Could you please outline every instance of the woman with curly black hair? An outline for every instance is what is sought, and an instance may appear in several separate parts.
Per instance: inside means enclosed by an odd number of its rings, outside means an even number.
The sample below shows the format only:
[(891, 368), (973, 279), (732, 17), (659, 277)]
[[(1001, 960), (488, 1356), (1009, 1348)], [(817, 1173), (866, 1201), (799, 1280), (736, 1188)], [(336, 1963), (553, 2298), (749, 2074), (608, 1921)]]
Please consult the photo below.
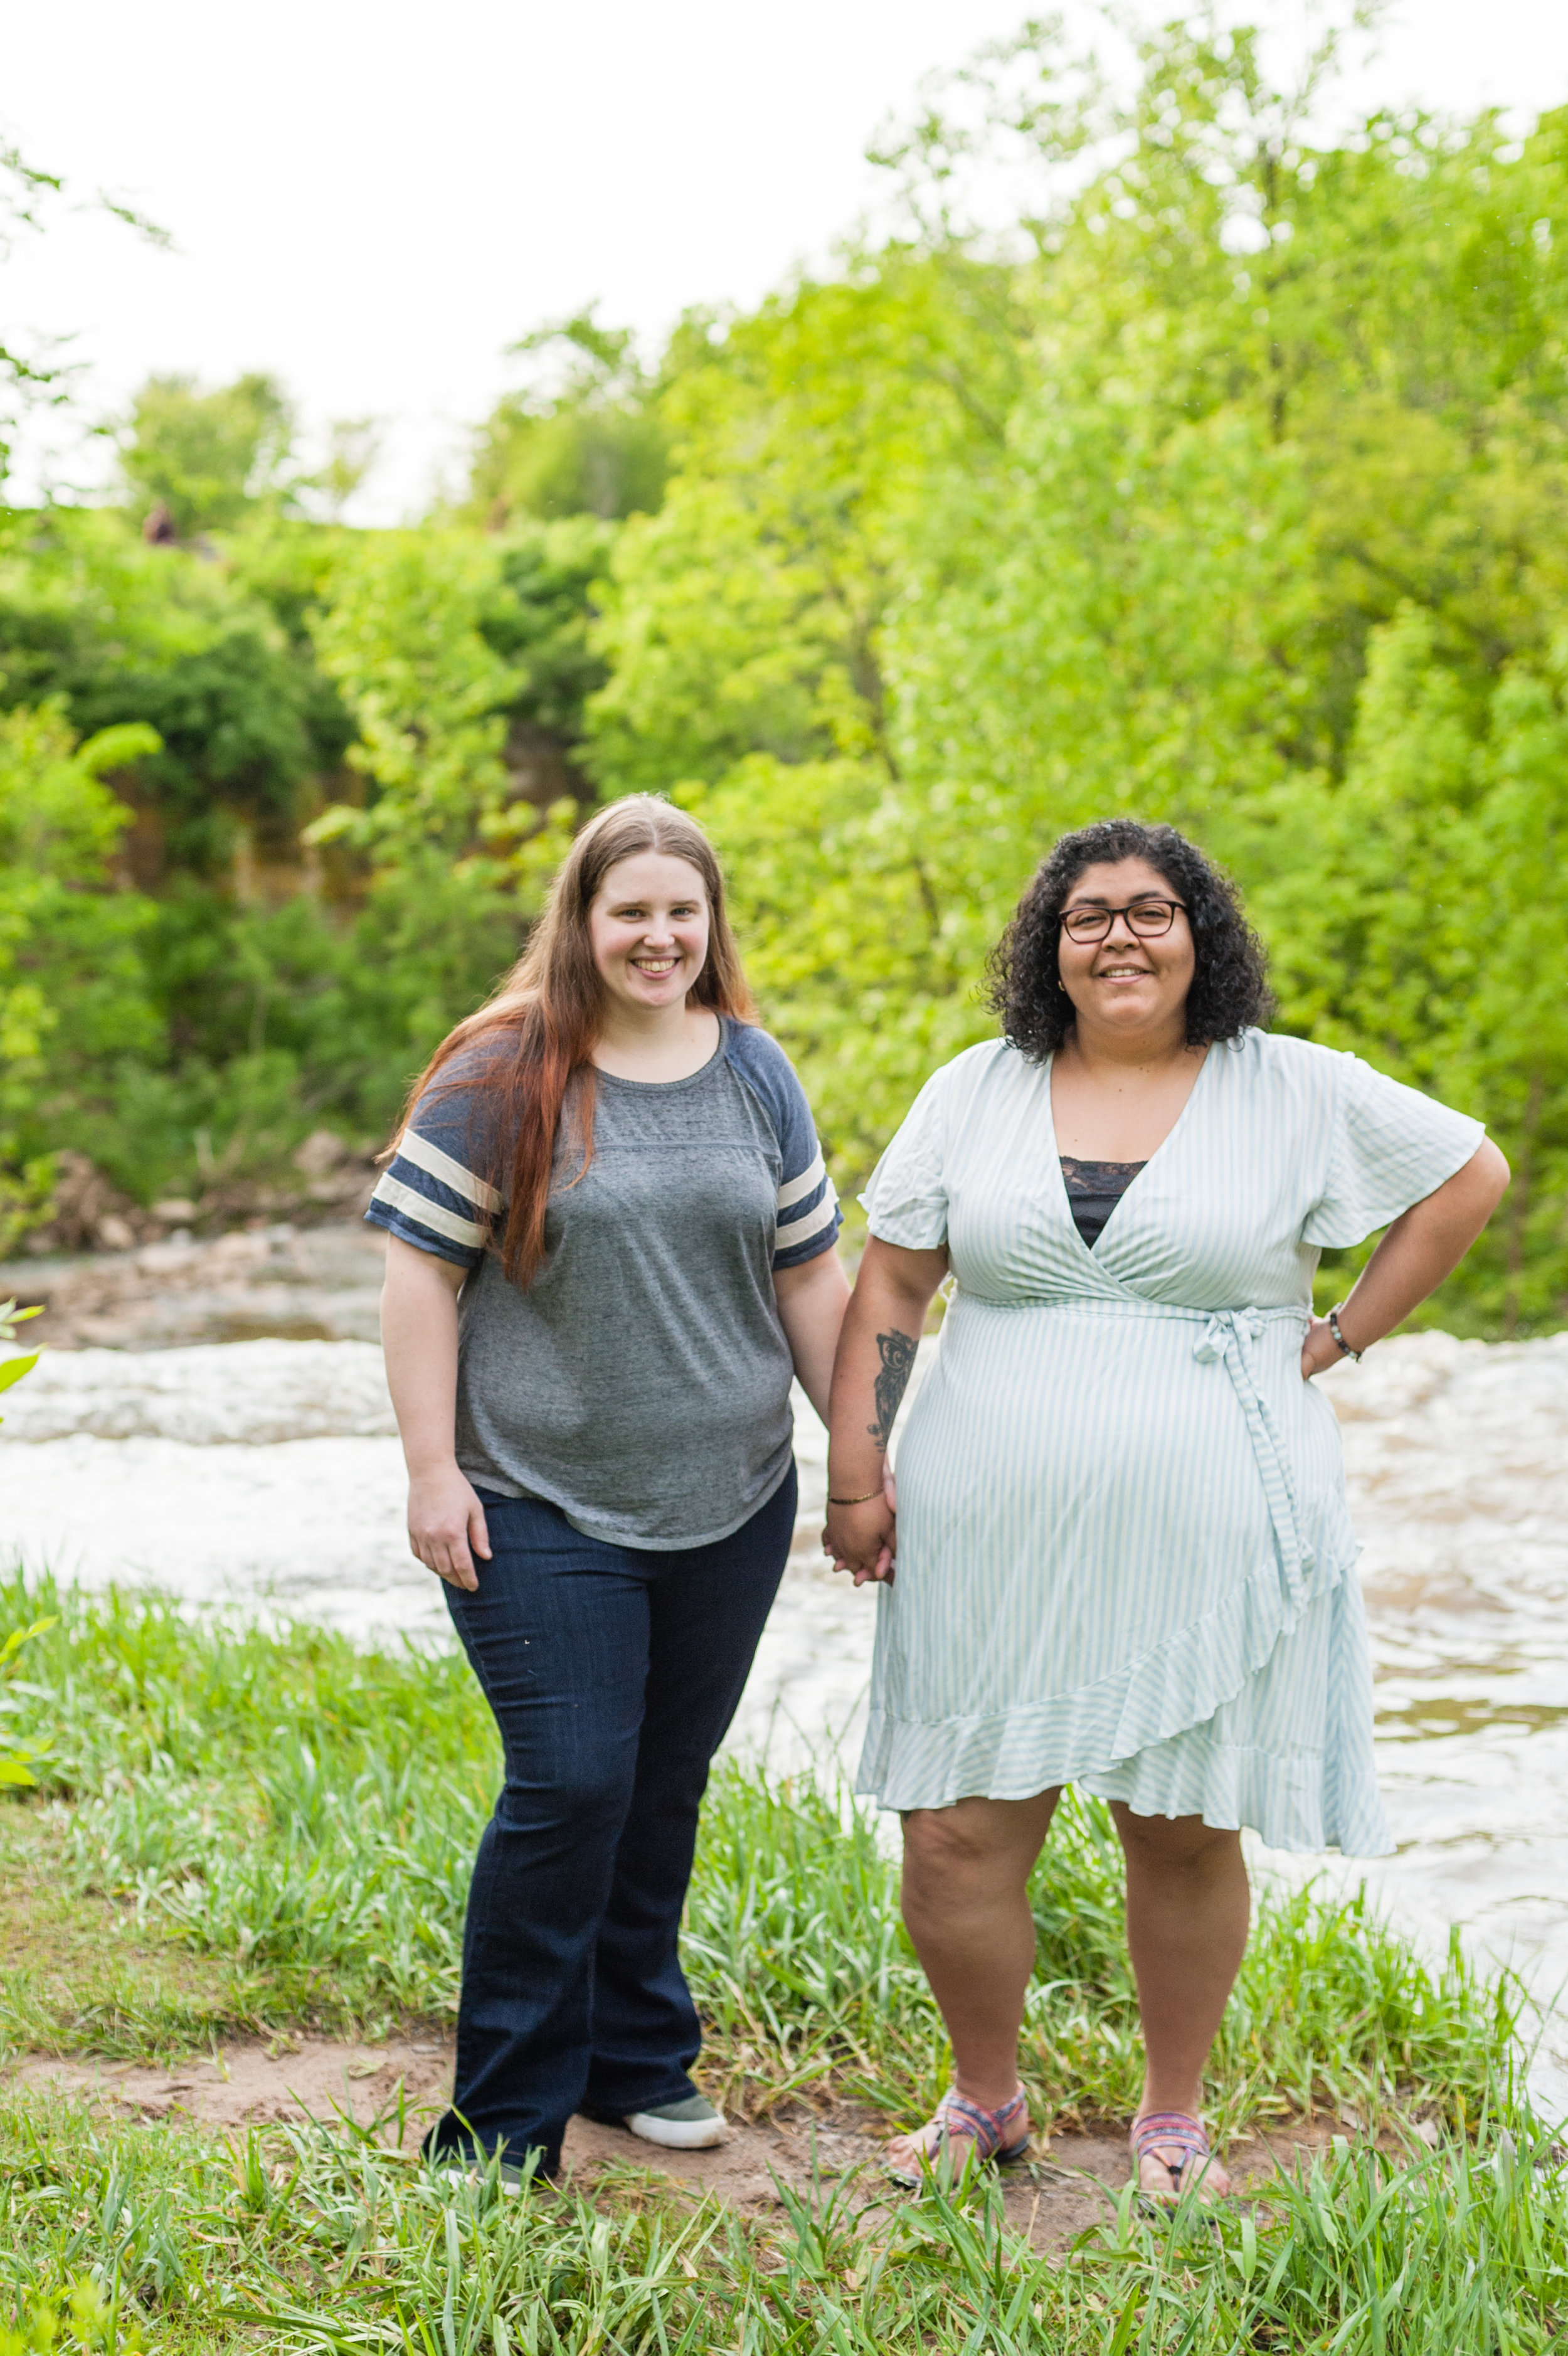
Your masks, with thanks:
[[(1372, 1771), (1371, 1678), (1336, 1420), (1309, 1378), (1389, 1333), (1456, 1266), (1502, 1195), (1508, 1167), (1479, 1125), (1339, 1052), (1269, 1033), (1264, 959), (1230, 883), (1175, 830), (1115, 819), (1066, 836), (1038, 872), (993, 959), (994, 1001), (1006, 1035), (959, 1055), (923, 1088), (863, 1196), (871, 1230), (833, 1375), (827, 1547), (857, 1580), (882, 1580), (869, 1725), (859, 1783), (904, 1816), (903, 1915), (949, 2028), (955, 2080), (931, 2122), (894, 2140), (888, 2164), (907, 2183), (932, 2163), (1021, 2158), (1029, 2132), (1017, 2047), (1035, 1945), (1026, 1885), (1064, 1783), (1109, 1801), (1126, 1858), (1127, 1933), (1146, 2040), (1145, 2089), (1129, 2133), (1139, 2184), (1158, 2201), (1228, 2189), (1200, 2118), (1202, 2072), (1248, 1937), (1243, 1826), (1279, 1848), (1381, 1854), (1391, 1847)], [(933, 1291), (955, 1278), (939, 1353), (901, 1441), (895, 1515), (884, 1490), (885, 1453)], [(1319, 1320), (1310, 1307), (1318, 1251), (1389, 1230), (1345, 1301)]]

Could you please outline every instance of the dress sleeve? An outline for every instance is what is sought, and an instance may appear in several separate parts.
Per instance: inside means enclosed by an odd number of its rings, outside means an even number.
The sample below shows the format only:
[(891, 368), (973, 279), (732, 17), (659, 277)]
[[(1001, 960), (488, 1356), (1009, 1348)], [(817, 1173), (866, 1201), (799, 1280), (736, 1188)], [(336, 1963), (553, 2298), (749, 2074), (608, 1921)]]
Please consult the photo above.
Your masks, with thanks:
[(474, 1090), (462, 1085), (461, 1066), (451, 1066), (419, 1101), (398, 1141), (394, 1154), (374, 1188), (366, 1218), (414, 1248), (471, 1270), (482, 1260), (495, 1214), (503, 1207), (504, 1196), (471, 1165), (486, 1160), (485, 1111)]
[(1302, 1231), (1303, 1242), (1321, 1248), (1344, 1248), (1359, 1242), (1436, 1190), (1471, 1159), (1486, 1135), (1484, 1124), (1455, 1111), (1419, 1090), (1393, 1081), (1352, 1055), (1344, 1055), (1321, 1194), (1307, 1214)]
[(944, 1174), (948, 1094), (943, 1071), (926, 1082), (877, 1165), (859, 1201), (868, 1214), (869, 1233), (880, 1239), (910, 1249), (934, 1249), (946, 1243), (948, 1202)]

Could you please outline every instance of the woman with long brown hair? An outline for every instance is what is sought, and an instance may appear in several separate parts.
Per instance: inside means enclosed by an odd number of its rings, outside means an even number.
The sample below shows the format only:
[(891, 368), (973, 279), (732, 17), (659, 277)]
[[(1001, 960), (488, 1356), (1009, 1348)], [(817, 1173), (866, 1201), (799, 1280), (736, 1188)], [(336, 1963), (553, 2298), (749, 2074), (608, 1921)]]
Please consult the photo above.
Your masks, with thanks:
[(565, 2124), (578, 2111), (668, 2147), (721, 2141), (725, 2124), (691, 2082), (700, 2031), (677, 1957), (677, 1933), (708, 1767), (737, 1706), (789, 1548), (796, 1505), (789, 1393), (794, 1374), (823, 1414), (848, 1289), (834, 1247), (840, 1218), (803, 1091), (783, 1050), (755, 1024), (712, 848), (696, 821), (659, 798), (635, 795), (601, 812), (576, 839), (524, 957), (485, 1008), (453, 1031), (421, 1079), (368, 1216), (389, 1231), (382, 1321), (389, 1377), (409, 1468), (411, 1547), (435, 1574), (503, 1738), (506, 1783), (480, 1846), (467, 1911), (453, 2104), (427, 2139), (432, 2157), (499, 2161), (504, 2183), (557, 2169)]

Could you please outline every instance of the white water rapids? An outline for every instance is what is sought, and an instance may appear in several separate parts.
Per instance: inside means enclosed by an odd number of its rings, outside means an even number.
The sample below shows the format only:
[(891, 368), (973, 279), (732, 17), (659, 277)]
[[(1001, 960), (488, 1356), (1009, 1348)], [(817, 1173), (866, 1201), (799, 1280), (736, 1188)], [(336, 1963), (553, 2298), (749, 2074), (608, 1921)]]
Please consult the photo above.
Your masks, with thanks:
[[(1435, 1946), (1457, 1922), (1472, 1944), (1509, 1959), (1549, 1998), (1568, 1976), (1568, 1338), (1499, 1346), (1425, 1334), (1394, 1340), (1322, 1378), (1341, 1420), (1378, 1678), (1380, 1764), (1399, 1854), (1378, 1863), (1330, 1860), (1322, 1869), (1340, 1885), (1365, 1879), (1398, 1919)], [(53, 1353), (0, 1403), (0, 1555), (89, 1587), (154, 1584), (188, 1601), (326, 1621), (363, 1638), (398, 1632), (440, 1637), (448, 1626), (436, 1583), (406, 1552), (401, 1465), (378, 1348), (368, 1341), (261, 1340), (144, 1351), (89, 1348)], [(871, 1644), (873, 1595), (831, 1577), (815, 1548), (825, 1485), (823, 1430), (803, 1399), (796, 1417), (803, 1509), (794, 1555), (731, 1740), (785, 1764), (836, 1744), (852, 1767)], [(1557, 2014), (1533, 2075), (1554, 2109), (1568, 2105), (1568, 2019)]]

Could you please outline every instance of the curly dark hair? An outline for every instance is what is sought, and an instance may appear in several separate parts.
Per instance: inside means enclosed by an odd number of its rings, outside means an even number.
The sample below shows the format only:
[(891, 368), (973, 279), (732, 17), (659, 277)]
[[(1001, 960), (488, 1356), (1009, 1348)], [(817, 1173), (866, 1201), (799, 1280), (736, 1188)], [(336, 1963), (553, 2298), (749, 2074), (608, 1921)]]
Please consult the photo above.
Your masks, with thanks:
[(1040, 867), (989, 960), (988, 1004), (1000, 1016), (1007, 1039), (1036, 1061), (1058, 1049), (1074, 1020), (1075, 1009), (1059, 977), (1058, 959), (1060, 908), (1078, 879), (1091, 866), (1139, 857), (1157, 871), (1186, 906), (1196, 951), (1194, 978), (1186, 1006), (1188, 1041), (1193, 1044), (1233, 1038), (1250, 1025), (1266, 1023), (1274, 1012), (1263, 946), (1248, 924), (1236, 887), (1197, 846), (1171, 827), (1114, 818), (1062, 836)]

